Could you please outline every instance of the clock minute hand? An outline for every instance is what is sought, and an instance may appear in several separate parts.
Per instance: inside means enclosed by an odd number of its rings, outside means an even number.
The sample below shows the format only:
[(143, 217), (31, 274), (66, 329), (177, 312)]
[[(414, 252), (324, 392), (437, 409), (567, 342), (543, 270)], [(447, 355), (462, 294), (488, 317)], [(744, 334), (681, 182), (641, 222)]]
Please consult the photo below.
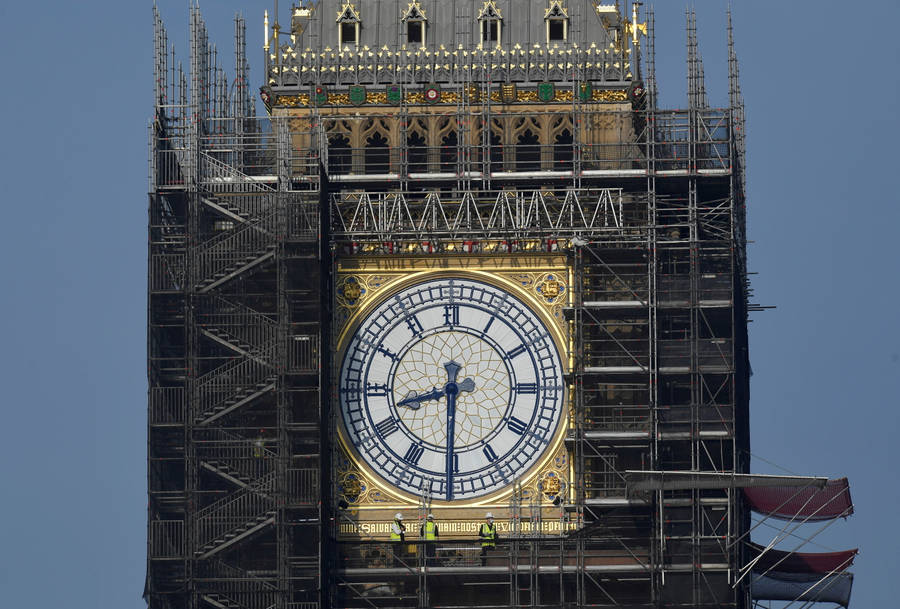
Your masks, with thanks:
[(447, 500), (452, 500), (453, 496), (452, 480), (454, 471), (454, 461), (456, 399), (459, 392), (472, 392), (475, 388), (475, 383), (471, 378), (467, 378), (457, 384), (456, 379), (462, 366), (452, 360), (445, 363), (444, 367), (448, 375), (448, 381), (444, 388), (447, 398), (447, 459), (446, 463), (447, 477)]

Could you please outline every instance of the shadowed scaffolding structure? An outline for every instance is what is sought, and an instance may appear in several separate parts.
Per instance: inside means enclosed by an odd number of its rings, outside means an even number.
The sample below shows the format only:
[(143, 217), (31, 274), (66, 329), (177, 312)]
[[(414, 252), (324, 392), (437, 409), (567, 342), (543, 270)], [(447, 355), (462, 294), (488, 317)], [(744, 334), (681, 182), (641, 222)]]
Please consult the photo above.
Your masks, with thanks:
[[(155, 13), (154, 118), (150, 126), (148, 316), (148, 569), (145, 596), (152, 608), (307, 609), (323, 607), (747, 607), (771, 599), (848, 603), (852, 552), (818, 556), (751, 544), (751, 510), (792, 523), (850, 515), (849, 488), (833, 480), (750, 476), (747, 323), (750, 311), (746, 258), (744, 113), (730, 21), (728, 29), (729, 106), (715, 109), (708, 105), (693, 13), (687, 15), (688, 106), (679, 110), (657, 108), (653, 16), (584, 0), (537, 2), (404, 0), (365, 4), (326, 0), (290, 7), (290, 28), (267, 24), (262, 98), (267, 116), (257, 117), (249, 82), (244, 20), (235, 18), (234, 76), (228, 78), (197, 7), (190, 8), (190, 66), (176, 65), (161, 18)], [(362, 498), (342, 474), (334, 373), (336, 264), (351, 258), (470, 256), (481, 262), (542, 252), (564, 256), (574, 278), (564, 314), (572, 342), (566, 479), (528, 491), (514, 484), (501, 514), (503, 541), (482, 566), (473, 535), (445, 533), (430, 557), (415, 536), (399, 556), (382, 536), (363, 533), (356, 510)], [(423, 494), (417, 513), (423, 519), (431, 500)], [(388, 520), (366, 524), (387, 532)]]

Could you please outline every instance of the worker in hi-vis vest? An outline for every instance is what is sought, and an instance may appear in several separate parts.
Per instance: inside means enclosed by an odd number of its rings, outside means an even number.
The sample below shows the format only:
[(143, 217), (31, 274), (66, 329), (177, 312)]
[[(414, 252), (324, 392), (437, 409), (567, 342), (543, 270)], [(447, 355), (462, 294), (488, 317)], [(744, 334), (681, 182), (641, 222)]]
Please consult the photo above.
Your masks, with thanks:
[(434, 519), (434, 515), (429, 512), (425, 521), (420, 528), (420, 538), (424, 539), (425, 543), (426, 559), (432, 559), (435, 557), (435, 548), (434, 543), (439, 536), (439, 531)]
[(390, 529), (390, 538), (392, 542), (393, 557), (395, 566), (401, 562), (402, 552), (402, 543), (405, 539), (405, 533), (406, 529), (403, 523), (403, 514), (398, 512), (395, 517)]
[(482, 566), (486, 565), (486, 559), (489, 549), (493, 549), (499, 539), (496, 527), (493, 521), (493, 515), (490, 511), (485, 514), (485, 523), (482, 523), (479, 530), (479, 536), (481, 539), (481, 558)]

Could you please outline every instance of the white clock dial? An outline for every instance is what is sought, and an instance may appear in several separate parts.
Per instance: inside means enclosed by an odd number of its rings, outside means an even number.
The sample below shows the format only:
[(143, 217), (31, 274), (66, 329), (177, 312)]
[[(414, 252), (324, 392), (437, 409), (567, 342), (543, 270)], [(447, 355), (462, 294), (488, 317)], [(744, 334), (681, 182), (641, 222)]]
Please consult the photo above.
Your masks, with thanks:
[(561, 422), (564, 400), (562, 364), (557, 347), (541, 319), (514, 295), (490, 284), (465, 278), (444, 278), (425, 281), (397, 292), (362, 320), (343, 354), (339, 384), (340, 407), (346, 435), (367, 465), (393, 485), (412, 494), (430, 493), (433, 497), (448, 500), (474, 499), (500, 490), (528, 471), (548, 448)]

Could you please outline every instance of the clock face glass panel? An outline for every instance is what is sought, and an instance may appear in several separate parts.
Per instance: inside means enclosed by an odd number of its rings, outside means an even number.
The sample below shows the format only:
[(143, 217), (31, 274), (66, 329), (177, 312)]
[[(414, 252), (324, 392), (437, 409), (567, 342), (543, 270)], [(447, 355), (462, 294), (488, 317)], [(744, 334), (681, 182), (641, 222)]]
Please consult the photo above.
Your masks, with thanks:
[(466, 278), (443, 278), (426, 281), (398, 291), (365, 317), (351, 337), (342, 360), (339, 382), (340, 409), (346, 434), (364, 462), (392, 485), (416, 496), (426, 492), (438, 500), (470, 500), (501, 490), (526, 473), (543, 455), (558, 430), (564, 403), (563, 371), (559, 352), (546, 326), (536, 314), (511, 293), (490, 284)]

